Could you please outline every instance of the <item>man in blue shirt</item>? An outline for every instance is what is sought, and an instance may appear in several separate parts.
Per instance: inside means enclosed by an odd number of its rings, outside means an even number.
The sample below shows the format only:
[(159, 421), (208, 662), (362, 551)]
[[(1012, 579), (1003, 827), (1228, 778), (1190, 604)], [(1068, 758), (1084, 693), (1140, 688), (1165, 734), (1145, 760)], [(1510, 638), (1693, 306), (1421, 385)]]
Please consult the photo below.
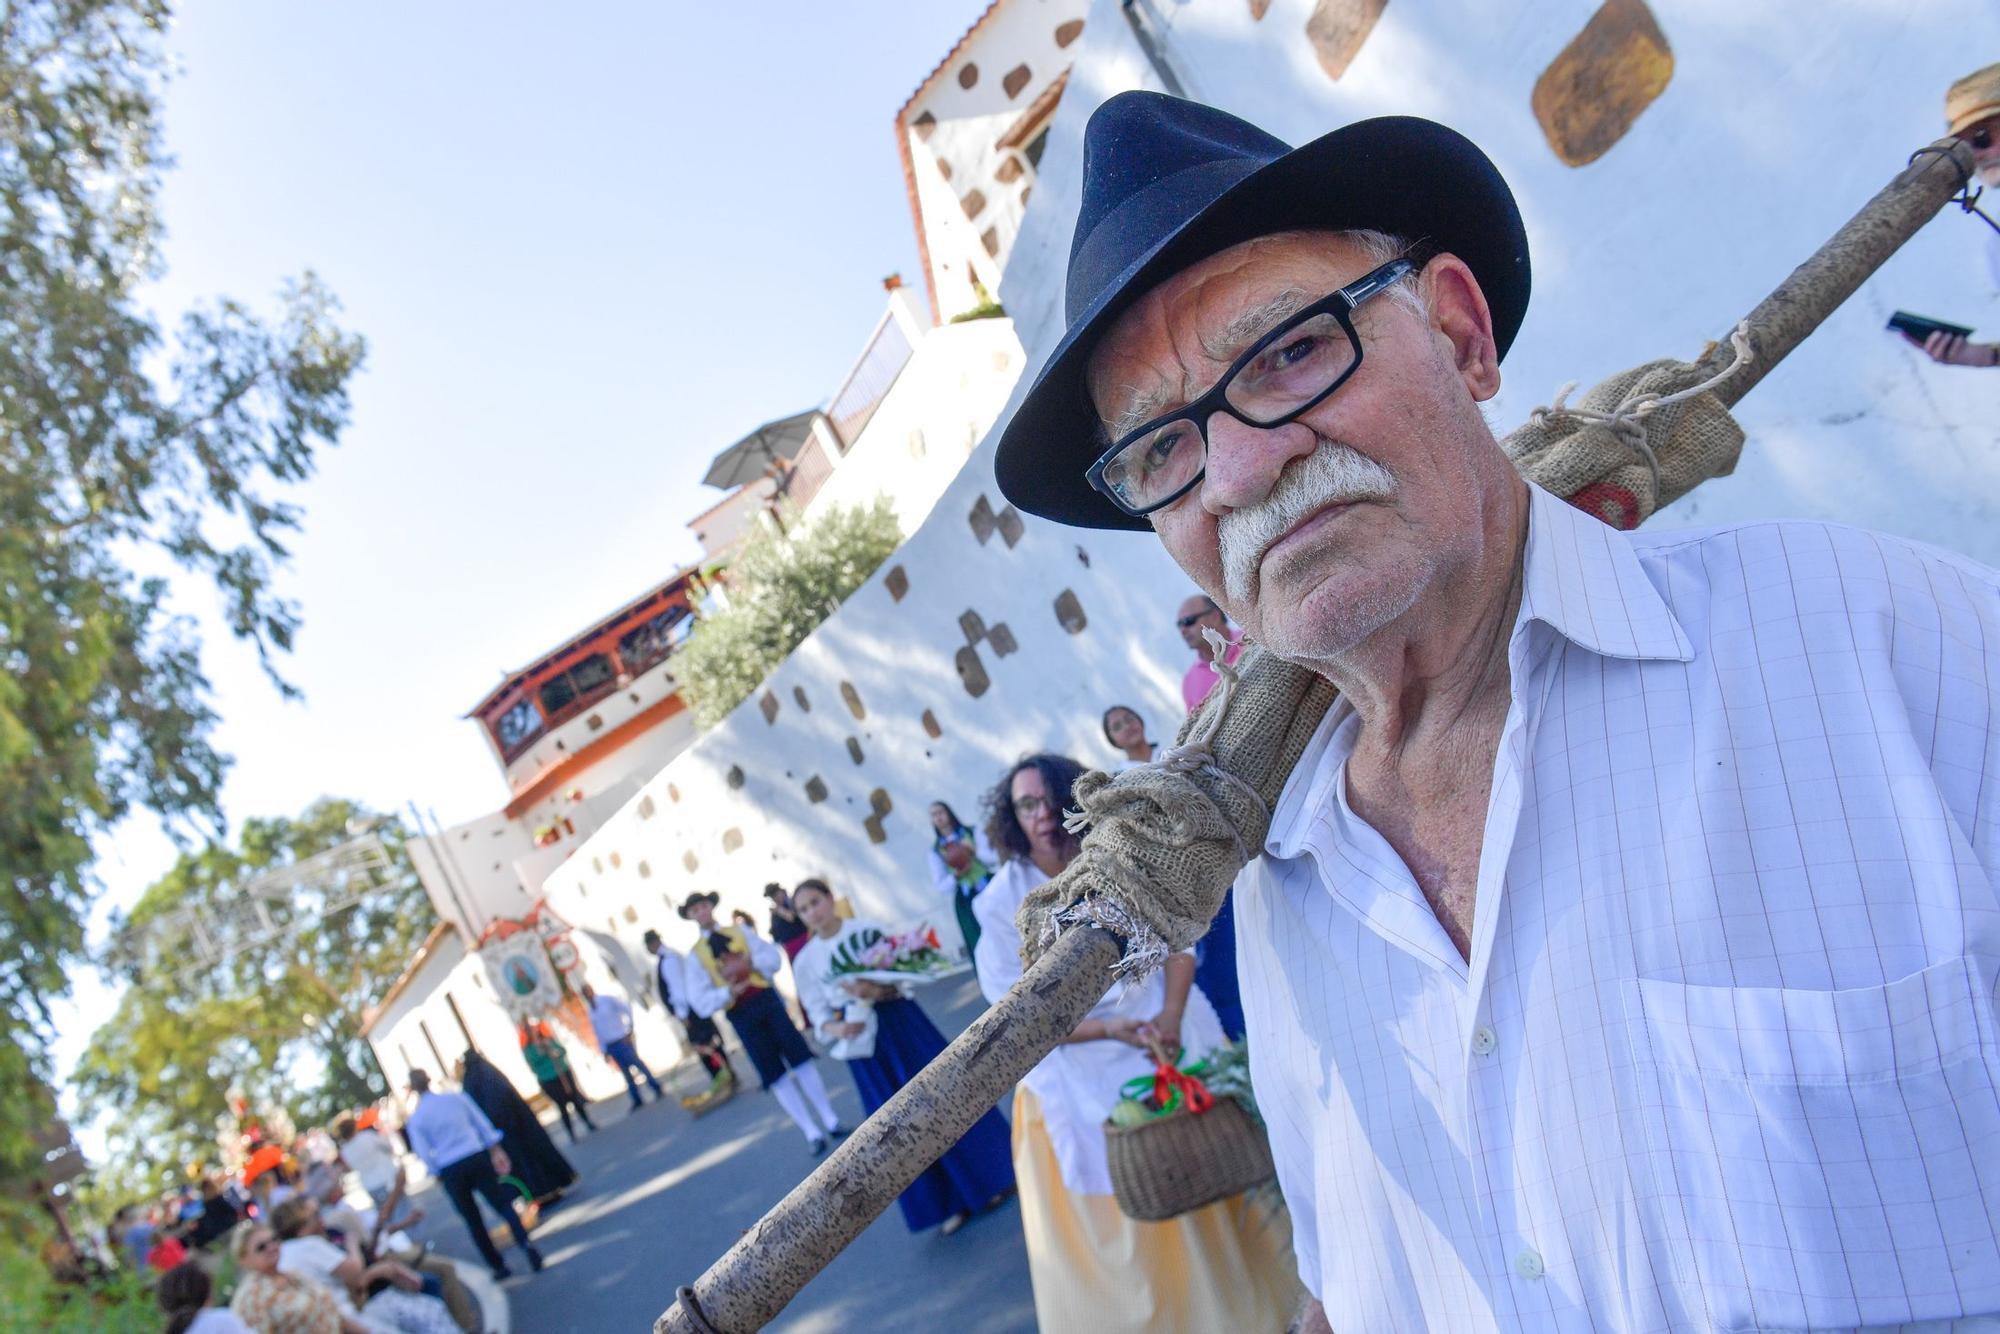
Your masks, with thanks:
[(418, 1100), (405, 1122), (403, 1132), (410, 1147), (437, 1180), (472, 1234), (473, 1240), (497, 1279), (512, 1275), (480, 1219), (474, 1192), (483, 1196), (506, 1223), (534, 1271), (543, 1269), (543, 1256), (532, 1243), (499, 1179), (511, 1170), (510, 1160), (500, 1145), (501, 1135), (473, 1101), (461, 1094), (431, 1091), (428, 1073), (420, 1069), (411, 1071), (410, 1087)]

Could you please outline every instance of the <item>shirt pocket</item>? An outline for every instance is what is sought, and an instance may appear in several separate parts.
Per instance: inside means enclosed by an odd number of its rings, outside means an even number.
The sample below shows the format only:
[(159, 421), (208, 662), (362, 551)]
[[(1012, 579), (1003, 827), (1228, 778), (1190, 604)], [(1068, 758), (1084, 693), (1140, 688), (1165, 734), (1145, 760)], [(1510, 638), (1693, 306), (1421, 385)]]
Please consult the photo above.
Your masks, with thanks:
[(1634, 1056), (1633, 1079), (1623, 1087), (1644, 1157), (1633, 1170), (1648, 1233), (1668, 1254), (1688, 1320), (1719, 1329), (1826, 1328), (1945, 1319), (2000, 1310), (2000, 1050), (1995, 1041), (1993, 967), (1983, 961), (1960, 957), (1881, 986), (1838, 991), (1708, 987), (1634, 978), (1624, 984), (1624, 1012)]

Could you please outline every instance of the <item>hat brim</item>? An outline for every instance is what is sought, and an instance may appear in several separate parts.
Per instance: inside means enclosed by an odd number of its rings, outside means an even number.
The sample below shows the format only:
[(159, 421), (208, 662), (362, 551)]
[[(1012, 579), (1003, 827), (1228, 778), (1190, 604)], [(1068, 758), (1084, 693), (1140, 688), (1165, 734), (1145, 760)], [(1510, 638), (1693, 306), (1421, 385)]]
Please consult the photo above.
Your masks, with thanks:
[(1149, 521), (1126, 514), (1084, 480), (1102, 428), (1084, 382), (1088, 359), (1099, 336), (1132, 302), (1178, 271), (1241, 242), (1283, 231), (1368, 229), (1397, 235), (1458, 257), (1471, 269), (1489, 304), (1499, 356), (1505, 356), (1525, 316), (1531, 285), (1525, 230), (1512, 193), (1490, 160), (1464, 136), (1434, 122), (1412, 117), (1381, 117), (1344, 126), (1290, 152), (1237, 182), (1138, 257), (1071, 323), (1000, 438), (995, 461), (996, 480), (1007, 501), (1030, 513), (1072, 526), (1145, 531)]

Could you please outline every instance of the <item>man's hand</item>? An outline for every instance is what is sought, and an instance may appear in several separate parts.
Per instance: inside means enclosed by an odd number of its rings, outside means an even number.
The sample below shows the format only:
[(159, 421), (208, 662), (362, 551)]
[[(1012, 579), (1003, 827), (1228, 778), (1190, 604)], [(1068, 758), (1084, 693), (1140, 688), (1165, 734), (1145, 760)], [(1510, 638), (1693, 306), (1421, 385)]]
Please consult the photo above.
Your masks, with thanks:
[(1939, 364), (1981, 368), (2000, 366), (2000, 344), (1983, 344), (1970, 342), (1965, 336), (1939, 331), (1928, 336), (1921, 345), (1926, 354)]
[(865, 1023), (859, 1022), (845, 1022), (836, 1027), (837, 1035), (841, 1038), (851, 1038), (860, 1035), (865, 1029)]
[(502, 1147), (495, 1145), (490, 1150), (490, 1160), (497, 1175), (507, 1176), (511, 1170), (511, 1160)]

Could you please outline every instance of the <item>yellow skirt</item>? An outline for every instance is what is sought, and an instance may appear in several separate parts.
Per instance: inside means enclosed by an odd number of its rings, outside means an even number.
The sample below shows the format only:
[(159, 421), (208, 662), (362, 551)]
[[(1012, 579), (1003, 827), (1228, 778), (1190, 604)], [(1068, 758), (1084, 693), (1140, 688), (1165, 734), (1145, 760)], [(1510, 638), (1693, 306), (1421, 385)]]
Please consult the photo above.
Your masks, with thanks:
[(1112, 1334), (1127, 1331), (1252, 1334), (1286, 1329), (1302, 1295), (1292, 1251), (1290, 1217), (1274, 1190), (1234, 1197), (1164, 1222), (1139, 1222), (1124, 1215), (1112, 1196), (1076, 1195), (1066, 1189), (1034, 1093), (1018, 1087), (1012, 1117), (1013, 1155), (1039, 1328), (1043, 1334)]

